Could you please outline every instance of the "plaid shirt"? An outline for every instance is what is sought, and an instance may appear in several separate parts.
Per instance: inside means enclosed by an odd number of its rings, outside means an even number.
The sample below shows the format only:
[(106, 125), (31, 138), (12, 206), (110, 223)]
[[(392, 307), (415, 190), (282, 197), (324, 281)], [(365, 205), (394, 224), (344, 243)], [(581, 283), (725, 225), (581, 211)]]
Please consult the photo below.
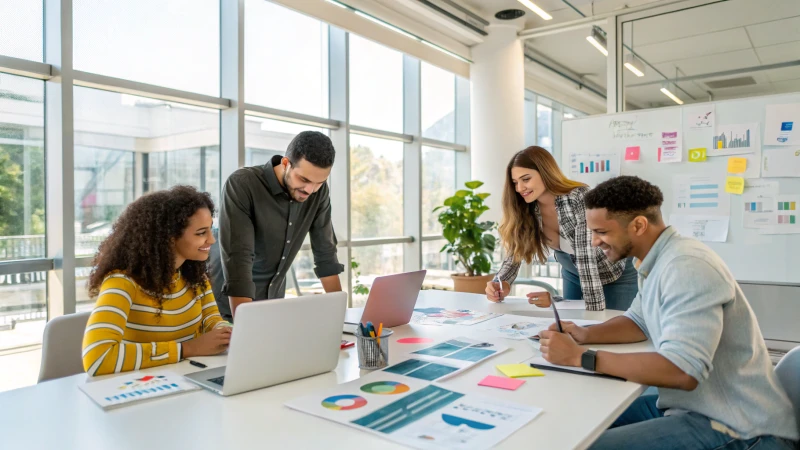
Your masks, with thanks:
[[(555, 203), (558, 218), (560, 239), (570, 241), (575, 253), (571, 257), (579, 273), (581, 287), (587, 310), (605, 310), (605, 299), (602, 286), (616, 281), (623, 273), (625, 266), (625, 259), (621, 260), (615, 263), (610, 262), (600, 248), (591, 247), (592, 231), (587, 227), (585, 210), (584, 197), (589, 189), (581, 187), (572, 190), (568, 195), (556, 196)], [(498, 278), (512, 284), (518, 274), (520, 263), (515, 263), (510, 255), (504, 260), (498, 273)], [(535, 214), (541, 225), (541, 218), (538, 202), (533, 205)]]

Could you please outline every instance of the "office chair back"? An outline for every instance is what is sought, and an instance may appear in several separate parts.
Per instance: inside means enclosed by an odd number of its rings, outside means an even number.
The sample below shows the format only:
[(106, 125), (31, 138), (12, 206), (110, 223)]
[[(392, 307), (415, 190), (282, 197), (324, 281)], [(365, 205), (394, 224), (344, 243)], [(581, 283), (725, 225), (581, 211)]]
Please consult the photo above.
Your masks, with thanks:
[(800, 430), (800, 347), (796, 347), (785, 355), (779, 362), (775, 369), (776, 374), (781, 384), (787, 393), (794, 407), (796, 417), (798, 424), (798, 430)]
[(82, 346), (84, 331), (91, 312), (85, 312), (56, 317), (48, 322), (44, 331), (42, 351), (42, 358), (38, 383), (84, 372), (82, 357)]

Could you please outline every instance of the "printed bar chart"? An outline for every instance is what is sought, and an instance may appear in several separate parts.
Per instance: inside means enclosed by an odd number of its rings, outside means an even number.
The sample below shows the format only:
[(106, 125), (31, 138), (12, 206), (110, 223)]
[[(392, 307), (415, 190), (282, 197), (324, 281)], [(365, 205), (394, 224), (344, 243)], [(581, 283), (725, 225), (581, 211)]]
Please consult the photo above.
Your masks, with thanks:
[(611, 170), (611, 160), (604, 160), (602, 161), (596, 161), (584, 163), (584, 162), (579, 163), (580, 170), (579, 168), (580, 173), (588, 173), (603, 172), (607, 172)]

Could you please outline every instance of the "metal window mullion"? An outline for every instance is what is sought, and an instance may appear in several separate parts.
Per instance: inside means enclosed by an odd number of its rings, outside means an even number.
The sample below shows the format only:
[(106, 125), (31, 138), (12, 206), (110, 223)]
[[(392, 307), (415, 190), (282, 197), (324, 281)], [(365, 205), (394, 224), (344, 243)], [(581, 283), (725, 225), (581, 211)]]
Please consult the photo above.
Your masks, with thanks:
[[(331, 198), (332, 220), (335, 233), (340, 242), (338, 254), (345, 268), (341, 278), (345, 291), (349, 293), (348, 302), (352, 307), (352, 284), (350, 262), (352, 254), (351, 239), (350, 184), (349, 105), (349, 34), (342, 29), (329, 25), (328, 54), (329, 118), (339, 122), (339, 127), (330, 131), (330, 137), (337, 152), (329, 183), (331, 187)], [(341, 244), (342, 240), (347, 244)]]
[(220, 32), (221, 96), (230, 101), (230, 108), (222, 110), (220, 114), (220, 188), (221, 190), (230, 175), (245, 164), (245, 151), (244, 56), (244, 26), (245, 0), (220, 0)]
[(414, 136), (409, 134), (402, 133), (398, 133), (361, 126), (355, 125), (350, 125), (350, 133), (383, 139), (398, 141), (406, 143), (410, 143), (414, 141)]
[(46, 256), (53, 260), (53, 269), (49, 271), (47, 279), (48, 319), (76, 312), (75, 254), (75, 232), (74, 147), (74, 103), (73, 42), (72, 38), (73, 14), (72, 0), (45, 0), (44, 29), (45, 63), (51, 65), (53, 77), (45, 82), (45, 160), (46, 182), (45, 186), (46, 232)]
[(455, 119), (456, 127), (455, 131), (456, 135), (456, 144), (464, 146), (468, 150), (465, 152), (456, 152), (456, 183), (458, 189), (471, 179), (471, 168), (470, 164), (471, 152), (469, 148), (470, 142), (471, 125), (470, 110), (470, 80), (459, 77), (456, 77), (456, 98)]
[(411, 236), (402, 236), (400, 237), (389, 237), (367, 238), (363, 238), (355, 239), (349, 242), (349, 247), (362, 247), (377, 246), (395, 244), (412, 243), (417, 240)]
[(468, 149), (467, 145), (463, 145), (459, 144), (436, 140), (434, 139), (422, 137), (421, 142), (422, 146), (430, 147), (447, 150), (452, 150), (458, 152), (466, 152)]
[(0, 275), (5, 275), (25, 273), (33, 272), (48, 271), (53, 270), (53, 260), (49, 258), (36, 258), (34, 259), (16, 260), (0, 262)]
[(259, 105), (245, 104), (245, 114), (275, 120), (302, 125), (307, 125), (334, 130), (341, 126), (341, 122), (337, 120), (288, 111)]
[[(229, 99), (212, 96), (129, 80), (112, 77), (104, 75), (80, 71), (74, 71), (74, 85), (122, 93), (175, 102), (216, 109), (228, 109), (232, 103)], [(229, 1), (239, 1), (237, 0), (225, 0)]]
[(0, 55), (0, 72), (37, 79), (46, 80), (52, 78), (52, 68), (50, 64), (33, 61), (7, 56)]
[(419, 270), (422, 266), (422, 155), (420, 138), (421, 134), (421, 65), (420, 60), (403, 54), (403, 133), (414, 137), (411, 142), (405, 142), (403, 148), (403, 232), (415, 240), (404, 246), (404, 272)]

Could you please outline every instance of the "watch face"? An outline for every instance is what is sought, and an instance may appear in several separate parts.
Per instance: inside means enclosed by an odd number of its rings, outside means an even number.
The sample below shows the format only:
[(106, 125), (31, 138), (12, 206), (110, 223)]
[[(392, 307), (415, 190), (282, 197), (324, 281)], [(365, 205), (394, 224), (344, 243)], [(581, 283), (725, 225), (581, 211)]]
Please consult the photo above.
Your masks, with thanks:
[(582, 354), (581, 359), (581, 367), (587, 370), (595, 371), (596, 365), (596, 360), (595, 358), (596, 352), (592, 351), (593, 350), (588, 350)]

